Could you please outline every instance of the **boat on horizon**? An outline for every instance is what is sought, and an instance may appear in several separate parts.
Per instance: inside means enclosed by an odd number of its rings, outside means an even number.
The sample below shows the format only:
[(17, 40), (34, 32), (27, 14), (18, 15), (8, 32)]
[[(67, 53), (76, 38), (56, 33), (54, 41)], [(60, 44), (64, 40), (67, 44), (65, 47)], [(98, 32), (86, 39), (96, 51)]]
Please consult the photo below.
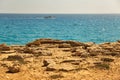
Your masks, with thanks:
[(54, 16), (45, 16), (44, 19), (56, 19), (56, 17)]

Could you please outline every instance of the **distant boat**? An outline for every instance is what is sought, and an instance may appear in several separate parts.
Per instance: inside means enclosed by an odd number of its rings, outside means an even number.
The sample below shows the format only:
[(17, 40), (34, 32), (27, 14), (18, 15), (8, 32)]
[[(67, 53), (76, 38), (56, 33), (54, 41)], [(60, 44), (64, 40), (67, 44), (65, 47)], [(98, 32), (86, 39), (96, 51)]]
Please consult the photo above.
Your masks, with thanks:
[(45, 16), (44, 19), (56, 19), (56, 17), (54, 16)]

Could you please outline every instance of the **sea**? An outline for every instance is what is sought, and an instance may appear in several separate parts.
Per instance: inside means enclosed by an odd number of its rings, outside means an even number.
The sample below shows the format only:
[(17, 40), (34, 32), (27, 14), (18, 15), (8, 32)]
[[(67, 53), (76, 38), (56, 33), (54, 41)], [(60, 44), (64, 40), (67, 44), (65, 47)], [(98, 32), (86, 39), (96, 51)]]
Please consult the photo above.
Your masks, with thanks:
[(33, 41), (36, 39), (43, 38), (47, 38), (65, 40), (71, 40), (83, 42), (94, 42), (97, 44), (103, 43), (106, 42), (113, 42), (119, 40), (120, 40), (120, 14), (0, 14), (0, 44), (5, 43), (9, 45), (15, 45), (19, 44), (20, 45), (24, 45), (29, 42)]

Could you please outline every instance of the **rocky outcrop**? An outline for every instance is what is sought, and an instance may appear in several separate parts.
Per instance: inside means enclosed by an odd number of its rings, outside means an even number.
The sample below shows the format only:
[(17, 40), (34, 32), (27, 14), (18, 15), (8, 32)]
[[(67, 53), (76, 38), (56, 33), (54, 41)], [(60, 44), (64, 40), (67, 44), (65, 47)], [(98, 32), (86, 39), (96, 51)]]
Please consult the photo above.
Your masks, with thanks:
[(48, 39), (38, 39), (30, 43), (29, 43), (25, 45), (30, 47), (31, 46), (40, 46), (42, 44), (60, 44), (64, 42), (60, 40)]
[[(74, 59), (76, 58), (72, 59), (74, 58), (68, 58), (70, 59), (66, 59), (60, 62), (61, 63), (57, 63), (52, 59), (47, 59), (43, 60), (43, 67), (46, 67), (46, 71), (71, 71), (79, 69), (79, 67), (77, 67), (74, 65), (71, 64), (74, 63), (72, 64), (76, 63), (79, 63), (83, 60), (79, 59)], [(67, 65), (64, 63), (69, 63)], [(80, 64), (78, 64), (78, 65), (79, 65)]]
[(65, 41), (63, 42), (69, 44), (73, 47), (82, 46), (88, 46), (85, 44), (80, 42), (70, 41)]
[(13, 64), (13, 65), (8, 67), (8, 71), (6, 72), (11, 73), (16, 73), (20, 72), (20, 67), (21, 69), (20, 64)]
[[(29, 47), (32, 46), (38, 46), (46, 44), (49, 44), (49, 46), (52, 45), (50, 46), (55, 45), (57, 47), (58, 45), (58, 48), (71, 48), (71, 50), (68, 50), (72, 52), (72, 56), (84, 56), (84, 57), (89, 55), (90, 56), (105, 55), (107, 55), (118, 56), (120, 52), (120, 44), (118, 40), (118, 42), (114, 42), (110, 43), (109, 42), (101, 44), (96, 44), (93, 42), (84, 43), (72, 41), (55, 40), (53, 39), (40, 39), (36, 40), (30, 43), (29, 43), (25, 45)], [(24, 52), (28, 51), (32, 53), (35, 53), (33, 52), (29, 49), (25, 49), (27, 50)], [(78, 50), (76, 47), (80, 47), (81, 49)]]
[(5, 44), (0, 44), (0, 51), (7, 51), (11, 50), (11, 48)]
[[(2, 78), (2, 80), (22, 80), (22, 79), (29, 80), (38, 80), (36, 79), (45, 80), (59, 79), (61, 80), (61, 78), (59, 75), (59, 74), (64, 75), (64, 78), (62, 77), (63, 80), (74, 80), (72, 79), (79, 80), (83, 80), (81, 79), (90, 80), (88, 79), (92, 80), (97, 79), (97, 80), (101, 79), (103, 80), (108, 79), (110, 80), (111, 79), (115, 80), (120, 79), (119, 75), (120, 67), (120, 62), (119, 64), (120, 58), (120, 41), (114, 42), (108, 42), (100, 44), (96, 44), (92, 42), (85, 43), (72, 41), (57, 40), (51, 39), (39, 39), (22, 46), (16, 45), (8, 46), (4, 44), (1, 44), (0, 47), (0, 53), (8, 53), (6, 54), (0, 54), (0, 79)], [(16, 78), (15, 79), (12, 77), (16, 76), (20, 78), (20, 79)], [(8, 78), (3, 77), (5, 76), (8, 76)], [(9, 73), (14, 73), (14, 75), (12, 74)], [(118, 77), (115, 76), (117, 75)]]
[(68, 44), (73, 47), (80, 46), (88, 46), (88, 45), (80, 42), (70, 41), (64, 41), (60, 40), (48, 39), (38, 39), (34, 41), (30, 43), (29, 43), (25, 45), (30, 47), (31, 46), (39, 46), (43, 44)]

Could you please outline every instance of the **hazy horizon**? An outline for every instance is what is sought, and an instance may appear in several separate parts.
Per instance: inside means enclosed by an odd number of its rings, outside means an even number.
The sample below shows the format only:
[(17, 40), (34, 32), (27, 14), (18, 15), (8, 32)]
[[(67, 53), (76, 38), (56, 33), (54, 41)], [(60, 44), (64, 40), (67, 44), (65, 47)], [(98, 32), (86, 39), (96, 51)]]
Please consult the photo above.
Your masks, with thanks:
[(49, 0), (0, 0), (0, 13), (8, 13), (25, 14), (120, 14), (120, 0), (107, 0), (103, 1), (97, 0), (89, 0), (91, 1), (86, 0), (82, 1), (84, 0), (73, 0), (75, 1), (71, 0), (51, 0), (53, 1)]

